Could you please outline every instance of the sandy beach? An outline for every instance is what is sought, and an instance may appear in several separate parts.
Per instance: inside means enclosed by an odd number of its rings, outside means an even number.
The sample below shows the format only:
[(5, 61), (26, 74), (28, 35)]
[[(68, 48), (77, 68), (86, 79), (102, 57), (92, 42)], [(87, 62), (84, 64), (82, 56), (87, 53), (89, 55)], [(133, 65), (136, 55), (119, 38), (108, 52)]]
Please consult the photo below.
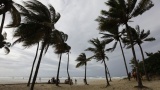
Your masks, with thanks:
[[(52, 84), (37, 84), (35, 85), (35, 89), (33, 90), (107, 90), (105, 89), (110, 90), (160, 90), (160, 80), (144, 81), (143, 80), (143, 85), (149, 88), (147, 89), (138, 89), (133, 87), (137, 85), (137, 82), (135, 80), (127, 81), (129, 80), (120, 79), (116, 80), (112, 80), (112, 82), (110, 82), (111, 86), (105, 87), (106, 83), (106, 81), (104, 80), (93, 80), (89, 82), (88, 81), (89, 85), (85, 85), (81, 84), (75, 85), (76, 84), (69, 86), (71, 85), (64, 84), (60, 84), (60, 87), (58, 87)], [(25, 85), (27, 84), (1, 84), (0, 86), (0, 90), (29, 90), (30, 88)]]

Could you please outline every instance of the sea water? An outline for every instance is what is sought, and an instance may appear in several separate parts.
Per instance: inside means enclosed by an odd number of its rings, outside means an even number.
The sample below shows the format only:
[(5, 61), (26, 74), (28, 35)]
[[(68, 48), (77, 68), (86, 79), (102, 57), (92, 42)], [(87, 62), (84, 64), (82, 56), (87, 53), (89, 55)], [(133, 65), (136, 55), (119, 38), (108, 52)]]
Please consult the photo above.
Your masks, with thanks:
[[(23, 83), (27, 83), (29, 78), (27, 77), (0, 77), (0, 84), (16, 84)], [(39, 77), (36, 79), (36, 83), (46, 83), (50, 80), (51, 80), (52, 77)], [(71, 77), (71, 78), (73, 82), (74, 84), (75, 82), (75, 78), (77, 80), (77, 84), (83, 84), (84, 77)], [(105, 80), (105, 77), (87, 77), (87, 80), (88, 82), (96, 80)], [(64, 81), (68, 78), (66, 77), (60, 77), (59, 80), (60, 78), (60, 83), (64, 83)], [(112, 79), (122, 79), (127, 77), (125, 76), (121, 77), (112, 77)]]

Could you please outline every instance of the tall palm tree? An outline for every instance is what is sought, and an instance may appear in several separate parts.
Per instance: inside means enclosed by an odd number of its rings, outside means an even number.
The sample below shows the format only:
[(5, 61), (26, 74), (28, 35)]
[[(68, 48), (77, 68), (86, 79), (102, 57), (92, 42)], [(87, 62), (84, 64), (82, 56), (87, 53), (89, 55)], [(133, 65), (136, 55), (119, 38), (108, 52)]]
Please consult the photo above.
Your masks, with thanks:
[(124, 52), (122, 47), (121, 40), (120, 40), (123, 33), (118, 31), (118, 25), (116, 29), (115, 27), (115, 30), (107, 30), (108, 33), (99, 33), (104, 35), (100, 38), (108, 39), (112, 39), (110, 40), (115, 41), (112, 48), (109, 48), (108, 51), (112, 51), (110, 52), (114, 51), (114, 50), (116, 47), (118, 42), (119, 42), (122, 53), (122, 54), (124, 61), (125, 66), (127, 75), (128, 77), (129, 82), (130, 80), (130, 79), (127, 66), (125, 57)]
[[(141, 52), (143, 63), (143, 68), (147, 79), (149, 82), (149, 79), (146, 68), (145, 67), (145, 63), (144, 58), (145, 60), (143, 50), (141, 44), (145, 42), (146, 41), (153, 41), (156, 39), (152, 37), (151, 37), (148, 38), (149, 34), (150, 36), (150, 30), (149, 30), (146, 32), (144, 32), (144, 30), (141, 31), (139, 26), (137, 25), (135, 29), (130, 27), (131, 28), (130, 32), (131, 31), (133, 39), (133, 43), (134, 45), (138, 44), (139, 47)], [(127, 48), (130, 48), (131, 47), (130, 43)]]
[(104, 10), (101, 11), (102, 15), (105, 15), (103, 16), (98, 16), (100, 17), (96, 20), (99, 22), (99, 29), (104, 30), (108, 29), (112, 29), (115, 25), (125, 25), (127, 30), (127, 33), (130, 39), (130, 44), (131, 42), (133, 56), (136, 64), (137, 69), (136, 67), (136, 69), (138, 81), (138, 87), (143, 87), (143, 86), (140, 76), (139, 72), (138, 63), (136, 57), (135, 50), (133, 46), (133, 42), (130, 31), (129, 32), (129, 28), (128, 21), (129, 23), (131, 19), (140, 15), (141, 15), (152, 7), (154, 6), (154, 5), (151, 0), (140, 0), (138, 1), (140, 2), (136, 2), (139, 0), (108, 0), (109, 1), (105, 3), (105, 4), (109, 6), (109, 10), (108, 11)]
[(108, 73), (107, 68), (107, 67), (105, 59), (109, 59), (108, 58), (105, 53), (105, 48), (106, 44), (108, 44), (113, 40), (105, 40), (101, 41), (97, 38), (98, 39), (93, 39), (89, 40), (89, 43), (93, 45), (94, 47), (95, 48), (90, 47), (86, 49), (86, 51), (90, 51), (94, 53), (94, 55), (92, 57), (98, 61), (102, 61), (104, 64), (105, 69), (105, 73), (107, 85), (108, 87), (110, 85), (108, 80), (107, 71)]
[(33, 79), (31, 87), (31, 90), (33, 90), (34, 86), (37, 76), (39, 68), (41, 61), (42, 55), (44, 52), (45, 49), (47, 52), (47, 48), (50, 44), (52, 39), (51, 33), (55, 30), (54, 25), (59, 19), (60, 18), (60, 14), (56, 14), (54, 8), (50, 4), (48, 8), (40, 2), (36, 0), (32, 1), (30, 1), (24, 2), (24, 4), (26, 8), (19, 6), (21, 11), (21, 14), (24, 18), (22, 23), (20, 23), (20, 25), (15, 31), (14, 37), (18, 37), (17, 41), (23, 41), (23, 46), (29, 47), (34, 45), (38, 43), (38, 42), (42, 42), (42, 46), (41, 51), (39, 57), (39, 58)]
[(68, 48), (66, 49), (68, 49), (67, 53), (68, 57), (67, 66), (67, 71), (69, 83), (71, 85), (70, 75), (69, 74), (69, 69), (68, 71), (69, 67), (69, 55), (71, 47), (69, 45)]
[(63, 33), (64, 32), (59, 32), (57, 37), (55, 37), (55, 39), (56, 41), (56, 38), (60, 38), (60, 40), (55, 43), (57, 44), (53, 44), (53, 46), (55, 49), (55, 51), (54, 52), (59, 55), (60, 59), (59, 57), (59, 61), (57, 73), (57, 77), (56, 80), (57, 78), (56, 82), (56, 86), (59, 86), (59, 81), (58, 83), (59, 79), (59, 73), (61, 61), (62, 54), (68, 52), (70, 48), (67, 44), (68, 43), (64, 43), (67, 41), (68, 37), (68, 35)]
[(90, 61), (91, 58), (87, 58), (85, 53), (81, 53), (77, 58), (76, 60), (78, 63), (77, 62), (76, 68), (81, 67), (79, 66), (84, 66), (85, 64), (85, 72), (84, 81), (85, 85), (88, 85), (86, 77), (86, 72), (87, 66), (87, 62)]
[(55, 47), (55, 53), (59, 55), (59, 61), (57, 73), (56, 82), (56, 86), (59, 86), (59, 74), (61, 61), (62, 54), (68, 52), (68, 48), (67, 50), (68, 46), (67, 43), (63, 42), (63, 43), (56, 44)]

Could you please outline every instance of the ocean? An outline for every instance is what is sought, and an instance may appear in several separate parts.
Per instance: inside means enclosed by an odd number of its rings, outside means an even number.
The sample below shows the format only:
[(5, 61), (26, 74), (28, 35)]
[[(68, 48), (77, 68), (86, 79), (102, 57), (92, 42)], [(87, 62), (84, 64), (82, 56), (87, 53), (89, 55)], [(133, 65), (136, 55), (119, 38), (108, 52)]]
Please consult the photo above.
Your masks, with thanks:
[[(27, 77), (0, 77), (0, 84), (16, 84), (23, 83), (27, 83), (29, 78)], [(36, 83), (46, 83), (49, 81), (47, 80), (51, 80), (52, 77), (39, 77), (36, 79)], [(77, 84), (83, 84), (83, 81), (84, 77), (72, 77), (70, 78), (74, 81), (72, 82), (75, 83), (75, 78), (77, 80)], [(87, 77), (87, 80), (88, 82), (96, 80), (105, 80), (105, 77)], [(64, 83), (64, 81), (68, 78), (66, 77), (60, 77), (60, 82), (63, 83)], [(124, 77), (112, 77), (112, 79), (122, 79), (126, 77), (127, 76), (122, 76)]]

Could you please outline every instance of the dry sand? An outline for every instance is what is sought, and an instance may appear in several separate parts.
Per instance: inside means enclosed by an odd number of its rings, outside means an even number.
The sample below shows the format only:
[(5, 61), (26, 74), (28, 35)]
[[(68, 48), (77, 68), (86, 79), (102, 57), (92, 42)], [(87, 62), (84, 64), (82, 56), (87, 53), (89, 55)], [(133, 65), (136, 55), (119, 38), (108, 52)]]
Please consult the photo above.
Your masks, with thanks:
[[(143, 81), (143, 85), (148, 87), (148, 89), (138, 89), (133, 87), (137, 85), (137, 82), (134, 80), (129, 81), (127, 80), (112, 80), (114, 81), (110, 82), (111, 86), (105, 87), (106, 83), (106, 81), (104, 80), (91, 80), (93, 81), (89, 82), (88, 81), (89, 85), (72, 85), (72, 86), (65, 84), (60, 84), (60, 87), (58, 87), (52, 84), (37, 84), (35, 85), (35, 89), (33, 90), (160, 90), (160, 80), (148, 81), (150, 82), (146, 81)], [(1, 84), (0, 86), (0, 90), (29, 90), (30, 88), (25, 85), (27, 84), (19, 84), (11, 85)]]

